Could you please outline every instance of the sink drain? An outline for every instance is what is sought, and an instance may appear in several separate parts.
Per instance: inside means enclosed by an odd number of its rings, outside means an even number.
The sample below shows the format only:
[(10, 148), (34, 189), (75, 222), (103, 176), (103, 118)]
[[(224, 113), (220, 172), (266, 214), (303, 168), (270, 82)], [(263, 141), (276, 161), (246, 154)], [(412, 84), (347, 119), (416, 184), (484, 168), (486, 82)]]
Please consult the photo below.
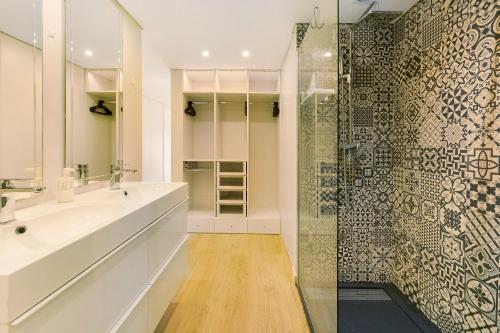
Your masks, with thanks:
[(27, 227), (25, 226), (17, 226), (15, 230), (16, 234), (23, 234), (27, 231)]

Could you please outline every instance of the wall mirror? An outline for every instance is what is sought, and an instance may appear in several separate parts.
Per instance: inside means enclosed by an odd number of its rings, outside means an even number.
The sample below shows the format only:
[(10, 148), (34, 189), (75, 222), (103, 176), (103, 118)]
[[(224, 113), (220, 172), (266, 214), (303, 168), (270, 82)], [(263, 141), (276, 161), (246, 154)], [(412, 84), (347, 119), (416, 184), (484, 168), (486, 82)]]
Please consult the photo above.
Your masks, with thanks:
[[(12, 181), (12, 185), (21, 187), (41, 185), (42, 181), (42, 46), (42, 0), (0, 0), (0, 179), (8, 179)], [(34, 193), (15, 193), (16, 198), (28, 198)]]
[(120, 149), (122, 86), (121, 82), (122, 72), (122, 35), (121, 12), (113, 0), (66, 0), (66, 163), (66, 167), (75, 168), (77, 185), (85, 185), (90, 183), (109, 179), (111, 165), (120, 158)]

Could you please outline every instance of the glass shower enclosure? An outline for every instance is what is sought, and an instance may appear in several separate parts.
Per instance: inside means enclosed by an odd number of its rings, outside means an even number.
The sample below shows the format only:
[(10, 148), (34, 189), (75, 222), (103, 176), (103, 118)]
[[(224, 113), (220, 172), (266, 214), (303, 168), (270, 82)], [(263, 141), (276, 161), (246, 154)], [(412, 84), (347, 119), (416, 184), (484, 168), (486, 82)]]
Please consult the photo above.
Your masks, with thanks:
[(321, 26), (306, 25), (306, 31), (299, 47), (298, 94), (299, 113), (298, 118), (298, 254), (298, 286), (314, 332), (337, 332), (337, 265), (338, 173), (338, 59), (338, 24), (325, 24)]

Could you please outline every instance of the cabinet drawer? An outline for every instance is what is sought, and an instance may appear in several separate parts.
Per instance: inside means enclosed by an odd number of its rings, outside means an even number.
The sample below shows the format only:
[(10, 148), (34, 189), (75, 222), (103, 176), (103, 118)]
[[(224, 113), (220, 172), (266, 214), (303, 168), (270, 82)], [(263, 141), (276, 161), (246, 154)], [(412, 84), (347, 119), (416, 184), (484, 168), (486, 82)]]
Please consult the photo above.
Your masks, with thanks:
[(16, 333), (43, 333), (66, 332), (78, 333), (99, 332), (109, 332), (123, 316), (148, 284), (148, 260), (147, 256), (148, 250), (147, 233), (144, 233), (120, 250), (114, 254), (93, 270), (21, 323), (9, 327), (9, 332)]
[(267, 219), (265, 218), (248, 218), (248, 232), (258, 234), (280, 234), (280, 219), (272, 218)]
[(185, 277), (186, 277), (188, 266), (188, 241), (186, 240), (178, 249), (174, 256), (152, 282), (151, 288), (149, 294), (148, 320), (149, 332), (162, 332), (165, 330), (160, 328), (155, 330), (175, 295)]
[(231, 218), (221, 217), (215, 219), (215, 233), (247, 233), (247, 223), (246, 218)]
[(150, 291), (150, 285), (144, 291), (138, 298), (136, 304), (134, 304), (129, 312), (125, 314), (123, 319), (121, 322), (117, 323), (116, 328), (111, 330), (110, 333), (130, 333), (145, 332), (143, 333), (153, 332), (149, 328), (148, 316)]
[(188, 232), (193, 233), (210, 233), (214, 232), (214, 219), (212, 218), (200, 218), (188, 217)]
[(187, 232), (187, 228), (185, 223), (188, 209), (188, 202), (185, 201), (168, 213), (162, 216), (149, 231), (149, 245), (148, 249), (149, 265), (150, 279), (166, 261), (172, 254), (178, 245), (184, 238)]

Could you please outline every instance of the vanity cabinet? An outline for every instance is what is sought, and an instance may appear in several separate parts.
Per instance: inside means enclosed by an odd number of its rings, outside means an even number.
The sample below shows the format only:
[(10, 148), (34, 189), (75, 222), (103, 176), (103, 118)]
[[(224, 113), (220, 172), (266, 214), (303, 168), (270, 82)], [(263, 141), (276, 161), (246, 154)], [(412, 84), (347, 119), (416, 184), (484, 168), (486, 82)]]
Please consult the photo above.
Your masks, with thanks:
[(59, 289), (53, 294), (4, 328), (0, 328), (0, 333), (48, 333), (69, 332), (76, 333), (123, 332), (140, 333), (153, 332), (169, 305), (185, 275), (187, 266), (186, 224), (188, 203), (186, 199), (166, 213), (148, 225)]

